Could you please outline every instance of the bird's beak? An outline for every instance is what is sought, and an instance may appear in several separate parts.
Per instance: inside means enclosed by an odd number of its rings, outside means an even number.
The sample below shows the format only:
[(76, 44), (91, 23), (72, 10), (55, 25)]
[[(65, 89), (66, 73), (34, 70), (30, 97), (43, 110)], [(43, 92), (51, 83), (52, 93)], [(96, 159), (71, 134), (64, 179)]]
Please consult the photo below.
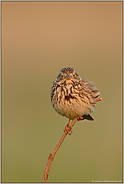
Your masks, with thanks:
[(67, 74), (67, 79), (70, 79), (70, 74)]

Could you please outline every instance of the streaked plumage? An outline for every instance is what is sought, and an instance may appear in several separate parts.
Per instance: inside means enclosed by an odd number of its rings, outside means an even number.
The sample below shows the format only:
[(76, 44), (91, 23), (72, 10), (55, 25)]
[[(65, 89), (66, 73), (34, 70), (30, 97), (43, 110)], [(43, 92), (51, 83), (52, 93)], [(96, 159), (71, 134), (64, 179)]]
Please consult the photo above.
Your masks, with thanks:
[(73, 119), (78, 116), (81, 118), (79, 119), (84, 119), (93, 120), (93, 119), (90, 114), (91, 113), (93, 112), (94, 108), (96, 105), (97, 98), (99, 97), (100, 93), (98, 89), (92, 84), (81, 78), (76, 72), (73, 68), (69, 67), (62, 69), (53, 83), (52, 87), (51, 88), (51, 94), (50, 92), (51, 100), (52, 104), (55, 110), (60, 114), (67, 117), (68, 118), (73, 120)]

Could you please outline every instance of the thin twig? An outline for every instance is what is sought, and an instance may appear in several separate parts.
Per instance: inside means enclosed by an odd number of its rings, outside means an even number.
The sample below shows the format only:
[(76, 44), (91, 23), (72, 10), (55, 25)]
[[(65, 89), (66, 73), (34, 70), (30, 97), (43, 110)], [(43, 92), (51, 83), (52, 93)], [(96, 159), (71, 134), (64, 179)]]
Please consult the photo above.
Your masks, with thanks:
[[(56, 153), (64, 140), (68, 133), (67, 134), (67, 130), (66, 129), (59, 141), (52, 153), (49, 154), (48, 160), (46, 165), (45, 172), (43, 178), (42, 183), (45, 183), (47, 181), (50, 168), (52, 162), (54, 158)], [(76, 122), (78, 118), (78, 117), (74, 119), (68, 128), (69, 132), (70, 131), (72, 127), (73, 127)]]

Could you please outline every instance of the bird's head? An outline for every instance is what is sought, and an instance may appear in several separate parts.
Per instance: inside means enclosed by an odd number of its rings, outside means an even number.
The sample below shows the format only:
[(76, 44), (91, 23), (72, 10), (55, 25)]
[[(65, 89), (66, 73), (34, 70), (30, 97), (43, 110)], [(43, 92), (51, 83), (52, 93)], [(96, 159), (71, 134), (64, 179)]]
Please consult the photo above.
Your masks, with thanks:
[(76, 78), (78, 75), (73, 68), (69, 67), (68, 67), (61, 69), (61, 70), (58, 76), (62, 81), (62, 79), (66, 80), (70, 80)]

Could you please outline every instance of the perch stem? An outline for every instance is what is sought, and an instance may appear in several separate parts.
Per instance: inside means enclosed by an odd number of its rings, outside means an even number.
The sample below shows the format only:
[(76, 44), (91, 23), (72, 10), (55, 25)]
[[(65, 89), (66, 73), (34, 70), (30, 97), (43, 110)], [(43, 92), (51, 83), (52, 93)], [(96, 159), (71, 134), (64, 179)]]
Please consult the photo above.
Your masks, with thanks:
[[(54, 158), (56, 153), (64, 140), (68, 133), (67, 134), (67, 130), (66, 129), (59, 141), (52, 153), (49, 154), (48, 160), (46, 165), (45, 172), (43, 178), (42, 183), (45, 183), (47, 181), (49, 172), (51, 165), (52, 162)], [(72, 122), (69, 127), (69, 130), (71, 130), (71, 129), (75, 124), (78, 118), (77, 116)]]

